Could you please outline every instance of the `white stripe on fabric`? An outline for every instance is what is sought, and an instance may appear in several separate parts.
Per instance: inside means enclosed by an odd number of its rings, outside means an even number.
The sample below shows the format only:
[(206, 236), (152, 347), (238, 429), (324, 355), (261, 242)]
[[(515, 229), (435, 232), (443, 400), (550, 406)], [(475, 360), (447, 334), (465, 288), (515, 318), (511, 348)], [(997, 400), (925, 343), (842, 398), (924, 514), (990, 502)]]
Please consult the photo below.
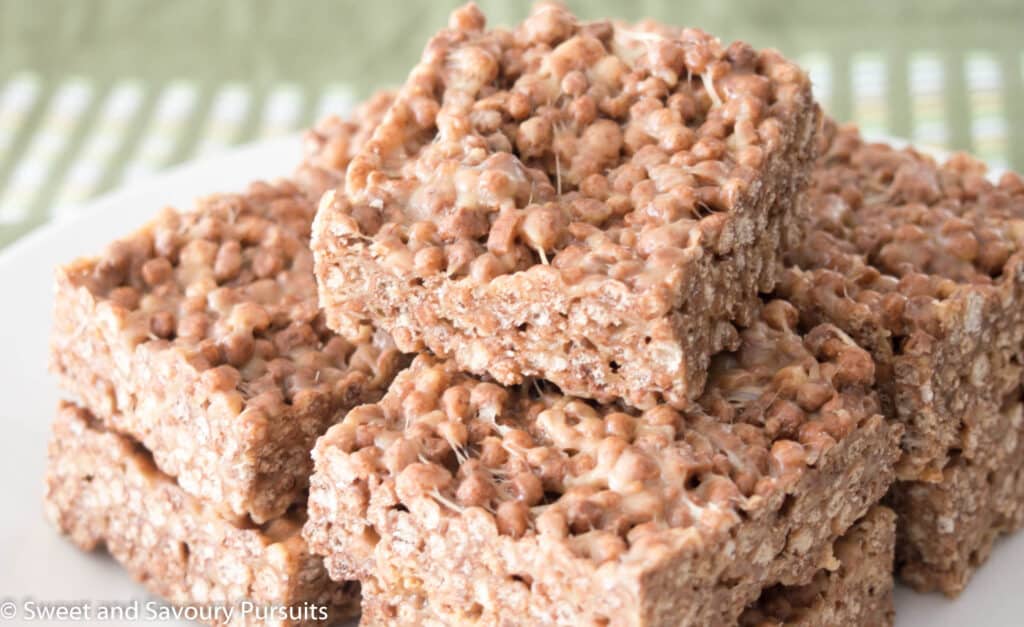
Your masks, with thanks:
[(829, 56), (823, 52), (810, 52), (801, 56), (799, 63), (808, 73), (812, 82), (814, 96), (825, 112), (831, 111), (833, 83)]
[(974, 51), (967, 54), (965, 61), (965, 71), (968, 93), (968, 101), (971, 112), (971, 130), (974, 152), (982, 159), (997, 167), (1006, 168), (1007, 149), (1006, 136), (1007, 131), (1002, 90), (1002, 73), (998, 60), (993, 53), (985, 51)]
[(944, 95), (944, 65), (938, 52), (922, 51), (912, 53), (909, 60), (910, 106), (912, 117), (912, 140), (917, 143), (938, 146), (947, 146), (949, 137), (946, 122)]
[(298, 125), (303, 103), (303, 92), (297, 85), (285, 84), (274, 88), (266, 98), (261, 127), (259, 133), (263, 137), (270, 137), (285, 134), (294, 130)]
[(247, 115), (251, 107), (252, 97), (250, 90), (244, 85), (239, 83), (229, 83), (220, 88), (214, 98), (207, 121), (201, 133), (197, 150), (197, 154), (208, 154), (222, 149), (235, 143), (239, 140)]
[(118, 156), (116, 152), (124, 140), (132, 121), (142, 103), (144, 92), (142, 84), (136, 81), (124, 81), (114, 85), (101, 106), (97, 119), (91, 128), (81, 151), (71, 165), (55, 199), (53, 210), (58, 211), (91, 197), (104, 174)]
[(198, 89), (196, 83), (178, 80), (171, 83), (161, 92), (154, 112), (142, 134), (142, 142), (130, 163), (126, 166), (122, 180), (129, 181), (150, 173), (166, 165), (184, 129), (194, 114), (198, 98)]
[(884, 134), (888, 129), (887, 100), (887, 77), (885, 61), (881, 53), (875, 52), (859, 52), (851, 58), (851, 76), (854, 107), (853, 117), (866, 135)]
[(94, 87), (85, 80), (76, 78), (63, 82), (52, 97), (38, 129), (33, 136), (28, 148), (20, 160), (0, 201), (0, 223), (14, 223), (26, 218), (31, 204), (45, 185), (51, 184), (50, 178), (52, 169), (81, 120), (82, 114), (93, 99)]
[(15, 137), (36, 103), (41, 89), (41, 79), (34, 73), (24, 72), (16, 75), (7, 81), (0, 96), (0, 159), (6, 158)]
[(316, 119), (317, 121), (331, 114), (343, 116), (349, 113), (355, 105), (356, 100), (353, 92), (349, 87), (339, 84), (332, 84), (327, 86), (322, 90), (316, 106)]

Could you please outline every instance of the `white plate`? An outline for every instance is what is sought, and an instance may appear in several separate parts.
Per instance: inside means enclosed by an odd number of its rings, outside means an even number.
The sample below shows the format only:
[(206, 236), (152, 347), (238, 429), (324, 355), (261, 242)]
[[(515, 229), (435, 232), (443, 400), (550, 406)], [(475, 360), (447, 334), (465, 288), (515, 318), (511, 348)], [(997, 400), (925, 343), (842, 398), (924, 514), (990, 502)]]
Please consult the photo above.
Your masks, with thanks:
[[(0, 292), (7, 295), (3, 300), (3, 342), (0, 346), (0, 380), (4, 399), (0, 413), (3, 429), (0, 439), (0, 587), (0, 603), (13, 600), (22, 612), (27, 598), (39, 602), (121, 602), (150, 599), (141, 587), (131, 581), (109, 557), (83, 554), (58, 535), (42, 516), (41, 500), (47, 433), (59, 393), (46, 369), (47, 339), (50, 323), (53, 268), (80, 255), (100, 250), (105, 243), (134, 229), (164, 205), (188, 206), (194, 197), (212, 192), (240, 189), (250, 180), (287, 174), (298, 160), (300, 142), (293, 137), (255, 144), (226, 155), (189, 164), (117, 192), (78, 210), (68, 211), (69, 219), (44, 227), (0, 253)], [(967, 591), (954, 602), (937, 595), (917, 595), (902, 587), (897, 592), (897, 626), (1015, 625), (1024, 613), (1023, 577), (1018, 566), (1024, 562), (1024, 533), (1000, 541), (989, 562), (976, 575)]]

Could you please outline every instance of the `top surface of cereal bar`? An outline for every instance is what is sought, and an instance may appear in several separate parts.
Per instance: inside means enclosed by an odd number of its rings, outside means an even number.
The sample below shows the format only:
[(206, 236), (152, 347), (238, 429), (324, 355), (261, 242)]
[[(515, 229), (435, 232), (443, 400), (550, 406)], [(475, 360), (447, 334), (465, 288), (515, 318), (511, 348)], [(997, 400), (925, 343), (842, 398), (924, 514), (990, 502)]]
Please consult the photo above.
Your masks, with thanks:
[(874, 355), (879, 371), (879, 388), (884, 409), (907, 426), (900, 478), (937, 481), (950, 457), (987, 458), (999, 443), (992, 440), (1001, 430), (995, 426), (1006, 398), (1019, 395), (1020, 376), (1019, 349), (1024, 337), (1024, 182), (1017, 174), (1007, 173), (992, 183), (983, 163), (959, 154), (942, 164), (916, 151), (865, 142), (855, 128), (827, 123), (820, 137), (824, 149), (806, 198), (810, 206), (811, 229), (800, 245), (791, 249), (776, 293), (796, 304), (808, 323), (827, 321), (839, 326)]
[(391, 271), (412, 277), (436, 275), (481, 282), (543, 264), (558, 270), (570, 286), (592, 275), (612, 276), (638, 292), (661, 284), (702, 247), (726, 254), (745, 236), (727, 228), (729, 215), (748, 210), (739, 199), (758, 183), (763, 164), (783, 148), (786, 121), (809, 105), (809, 84), (805, 74), (774, 51), (757, 51), (739, 42), (726, 47), (700, 30), (672, 28), (647, 22), (631, 25), (608, 22), (581, 23), (559, 5), (542, 4), (516, 29), (486, 29), (483, 15), (472, 5), (454, 12), (449, 27), (433, 37), (378, 130), (351, 162), (343, 194), (324, 203), (334, 237), (371, 238)]
[(870, 392), (874, 372), (871, 358), (834, 327), (822, 324), (803, 338), (792, 330), (798, 314), (790, 304), (776, 300), (765, 307), (763, 317), (744, 333), (741, 351), (718, 355), (713, 364), (707, 392), (691, 410), (681, 412), (664, 405), (644, 412), (582, 401), (535, 384), (506, 388), (458, 372), (452, 365), (422, 354), (396, 381), (380, 403), (355, 408), (318, 443), (318, 454), (335, 447), (351, 456), (344, 466), (358, 483), (374, 487), (382, 496), (369, 502), (369, 524), (378, 524), (394, 511), (394, 498), (414, 515), (429, 516), (435, 502), (450, 515), (474, 507), (493, 513), (500, 533), (517, 538), (538, 535), (569, 539), (572, 550), (599, 563), (611, 560), (637, 564), (647, 548), (718, 535), (763, 507), (780, 507), (781, 495), (837, 443), (872, 419), (880, 422), (875, 398)]
[(128, 348), (144, 342), (152, 349), (177, 349), (197, 371), (208, 371), (213, 389), (234, 390), (246, 403), (246, 407), (272, 410), (284, 403), (300, 403), (345, 382), (353, 371), (363, 371), (378, 385), (385, 385), (392, 372), (380, 358), (394, 352), (390, 339), (365, 325), (344, 339), (326, 329), (319, 311), (309, 239), (318, 194), (341, 178), (352, 154), (362, 146), (394, 98), (390, 92), (379, 92), (358, 107), (350, 118), (327, 117), (305, 137), (303, 159), (292, 180), (253, 184), (244, 193), (214, 195), (201, 199), (188, 211), (165, 209), (149, 224), (132, 235), (113, 242), (99, 257), (80, 259), (59, 270), (59, 275), (72, 286), (87, 290), (98, 303), (104, 303), (119, 324), (118, 338)]
[(304, 133), (302, 145), (303, 159), (292, 178), (313, 201), (318, 201), (323, 193), (343, 182), (346, 169), (352, 156), (369, 138), (394, 100), (394, 92), (383, 90), (373, 94), (364, 102), (359, 105), (351, 116), (342, 117), (336, 114), (329, 114), (317, 122), (315, 126)]
[(865, 142), (854, 127), (838, 127), (829, 123), (822, 137), (826, 147), (807, 195), (811, 206), (812, 230), (801, 246), (789, 255), (791, 262), (803, 269), (827, 268), (849, 275), (848, 295), (870, 306), (880, 305), (881, 320), (892, 332), (901, 334), (917, 323), (927, 323), (928, 310), (972, 287), (994, 285), (1002, 280), (1011, 259), (1018, 259), (1024, 247), (1024, 182), (1017, 174), (1007, 173), (997, 182), (989, 181), (985, 164), (961, 154), (940, 165), (930, 157), (912, 150)]
[(191, 367), (202, 373), (213, 390), (231, 391), (250, 408), (276, 413), (282, 403), (301, 405), (321, 393), (327, 393), (356, 369), (374, 376), (380, 351), (390, 349), (390, 340), (366, 327), (362, 336), (343, 338), (326, 329), (319, 311), (308, 240), (314, 207), (291, 182), (253, 184), (245, 194), (212, 196), (202, 199), (193, 211), (164, 210), (145, 228), (110, 245), (99, 258), (79, 260), (59, 270), (61, 280), (90, 293), (117, 325), (117, 341), (129, 349), (144, 343), (151, 350), (177, 350)]

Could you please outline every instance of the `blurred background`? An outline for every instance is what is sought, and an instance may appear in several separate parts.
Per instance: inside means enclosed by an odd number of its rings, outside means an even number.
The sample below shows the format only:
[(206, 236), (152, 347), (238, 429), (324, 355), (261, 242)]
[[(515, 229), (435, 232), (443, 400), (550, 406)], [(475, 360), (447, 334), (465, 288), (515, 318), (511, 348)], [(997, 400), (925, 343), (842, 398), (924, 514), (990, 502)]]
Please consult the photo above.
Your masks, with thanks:
[[(0, 247), (95, 195), (183, 161), (265, 137), (296, 132), (326, 113), (342, 112), (374, 90), (399, 83), (431, 33), (446, 23), (448, 12), (461, 2), (416, 0), (0, 0)], [(904, 137), (923, 144), (972, 151), (996, 166), (1024, 169), (1024, 0), (646, 0), (628, 1), (593, 0), (567, 2), (582, 17), (652, 18), (670, 23), (702, 27), (727, 41), (741, 38), (759, 47), (777, 47), (810, 70), (818, 98), (833, 117), (858, 122), (866, 132)], [(510, 25), (523, 17), (532, 2), (516, 0), (480, 0), (492, 23)]]

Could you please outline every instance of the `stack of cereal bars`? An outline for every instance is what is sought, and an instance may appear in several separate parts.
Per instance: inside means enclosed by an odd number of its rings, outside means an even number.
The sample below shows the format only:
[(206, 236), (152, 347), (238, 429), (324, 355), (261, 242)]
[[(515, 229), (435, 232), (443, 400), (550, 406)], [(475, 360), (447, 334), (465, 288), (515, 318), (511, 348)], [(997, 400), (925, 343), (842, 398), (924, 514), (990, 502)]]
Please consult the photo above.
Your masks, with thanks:
[(325, 623), (358, 613), (359, 587), (355, 582), (330, 580), (321, 559), (311, 554), (302, 536), (313, 444), (347, 409), (379, 399), (398, 370), (408, 363), (386, 334), (367, 325), (339, 335), (328, 329), (318, 306), (309, 234), (320, 192), (337, 182), (350, 154), (382, 115), (390, 98), (369, 101), (354, 122), (327, 121), (323, 134), (311, 136), (310, 157), (290, 180), (253, 184), (245, 193), (204, 197), (188, 212), (166, 209), (141, 230), (110, 245), (102, 254), (58, 269), (51, 363), (63, 388), (79, 401), (59, 404), (50, 446), (45, 500), (48, 517), (83, 550), (102, 545), (151, 592), (179, 606), (235, 607), (235, 624), (284, 624)]
[(1015, 174), (990, 183), (982, 165), (961, 155), (941, 166), (917, 152), (863, 142), (856, 131), (822, 119), (805, 72), (778, 54), (655, 23), (580, 22), (559, 5), (541, 4), (513, 30), (490, 28), (472, 4), (455, 12), (396, 93), (375, 96), (350, 120), (329, 119), (308, 135), (307, 157), (291, 179), (204, 199), (191, 212), (165, 210), (153, 223), (95, 257), (59, 269), (52, 361), (62, 383), (82, 403), (61, 405), (50, 450), (47, 502), (49, 516), (84, 549), (101, 543), (155, 593), (178, 605), (251, 603), (268, 609), (235, 622), (282, 624), (337, 621), (360, 610), (365, 625), (891, 625), (894, 570), (914, 587), (958, 593), (999, 536), (1024, 518), (1024, 413), (1024, 184)]

